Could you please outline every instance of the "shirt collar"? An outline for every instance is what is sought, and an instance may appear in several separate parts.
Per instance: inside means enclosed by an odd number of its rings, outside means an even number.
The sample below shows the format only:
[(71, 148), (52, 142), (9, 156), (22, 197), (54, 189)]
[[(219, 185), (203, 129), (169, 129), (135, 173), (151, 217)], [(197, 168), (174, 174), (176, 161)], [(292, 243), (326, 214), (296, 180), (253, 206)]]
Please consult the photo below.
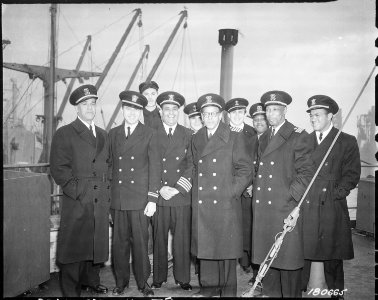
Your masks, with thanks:
[(127, 136), (127, 127), (130, 127), (130, 134), (132, 134), (138, 124), (138, 122), (134, 123), (136, 124), (130, 125), (125, 122), (125, 132)]
[(78, 116), (78, 118), (83, 124), (84, 122), (84, 124), (89, 130), (90, 125), (93, 127), (91, 128), (95, 128), (95, 125), (93, 119), (91, 123), (91, 124), (89, 124), (82, 119)]
[(319, 139), (320, 133), (320, 131), (315, 131), (318, 142), (320, 144), (325, 138), (329, 133), (333, 127), (333, 124), (331, 123), (328, 129), (323, 132), (322, 138), (321, 142)]
[(177, 126), (177, 122), (175, 125), (171, 126), (169, 126), (163, 122), (162, 122), (167, 135), (169, 134), (169, 128), (172, 128), (172, 135), (173, 135), (175, 130)]
[[(278, 131), (286, 121), (285, 119), (284, 122), (279, 125), (278, 126), (274, 128), (275, 130), (275, 135)], [(273, 126), (272, 129), (273, 130)]]
[(215, 128), (211, 130), (207, 129), (207, 133), (209, 136), (210, 132), (213, 136), (219, 126), (220, 122), (219, 122), (216, 128)]

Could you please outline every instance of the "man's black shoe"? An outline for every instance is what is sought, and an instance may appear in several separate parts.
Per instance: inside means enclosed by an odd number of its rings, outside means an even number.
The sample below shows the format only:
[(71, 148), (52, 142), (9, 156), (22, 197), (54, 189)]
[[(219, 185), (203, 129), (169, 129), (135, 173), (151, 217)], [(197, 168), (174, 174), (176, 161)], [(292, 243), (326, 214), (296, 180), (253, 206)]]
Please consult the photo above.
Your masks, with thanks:
[(92, 286), (82, 285), (82, 289), (87, 291), (91, 291), (95, 293), (102, 294), (106, 294), (108, 292), (108, 288), (100, 284), (99, 284), (95, 286)]
[(248, 274), (252, 271), (252, 269), (249, 265), (248, 267), (242, 266), (243, 271)]
[(145, 285), (142, 289), (138, 289), (143, 295), (143, 296), (147, 297), (148, 296), (153, 296), (154, 294), (154, 293), (151, 288), (148, 287), (148, 285)]
[(188, 283), (183, 283), (175, 280), (175, 284), (180, 286), (183, 290), (191, 291), (192, 290), (192, 286)]
[(126, 286), (120, 287), (115, 287), (112, 292), (112, 294), (117, 296), (118, 295), (122, 295), (124, 292), (125, 288), (128, 288), (129, 286), (129, 284), (124, 285)]

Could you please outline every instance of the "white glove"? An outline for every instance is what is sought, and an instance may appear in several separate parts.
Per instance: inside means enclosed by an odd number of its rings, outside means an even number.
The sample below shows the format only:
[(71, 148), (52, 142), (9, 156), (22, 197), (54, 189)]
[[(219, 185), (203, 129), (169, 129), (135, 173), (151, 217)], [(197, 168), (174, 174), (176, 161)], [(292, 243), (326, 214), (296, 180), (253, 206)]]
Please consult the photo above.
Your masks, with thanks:
[(148, 202), (145, 208), (144, 213), (146, 216), (151, 217), (153, 216), (156, 210), (156, 203), (152, 202)]

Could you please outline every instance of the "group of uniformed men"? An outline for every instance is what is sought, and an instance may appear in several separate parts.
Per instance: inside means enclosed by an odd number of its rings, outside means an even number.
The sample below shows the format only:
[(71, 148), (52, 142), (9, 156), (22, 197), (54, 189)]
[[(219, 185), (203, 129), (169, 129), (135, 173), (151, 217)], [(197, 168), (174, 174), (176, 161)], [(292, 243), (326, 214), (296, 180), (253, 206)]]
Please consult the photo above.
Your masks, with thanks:
[[(82, 85), (70, 95), (70, 102), (77, 110), (77, 120), (58, 129), (53, 137), (51, 155), (51, 173), (56, 183), (62, 187), (61, 218), (57, 249), (57, 259), (61, 272), (61, 287), (64, 296), (79, 296), (83, 288), (99, 293), (108, 293), (108, 288), (100, 284), (99, 268), (109, 257), (109, 210), (113, 227), (112, 254), (116, 285), (112, 295), (122, 295), (129, 286), (131, 252), (134, 277), (141, 295), (150, 296), (168, 280), (168, 232), (172, 233), (173, 273), (176, 284), (184, 290), (191, 291), (190, 277), (191, 257), (195, 257), (198, 270), (200, 289), (194, 296), (236, 296), (237, 286), (236, 268), (238, 259), (243, 271), (253, 273), (250, 284), (254, 283), (259, 266), (264, 260), (278, 233), (282, 231), (283, 221), (297, 205), (338, 131), (332, 124), (332, 119), (339, 109), (337, 103), (326, 95), (317, 95), (309, 98), (307, 102), (313, 133), (309, 134), (286, 120), (285, 116), (292, 97), (284, 91), (268, 91), (249, 110), (254, 127), (245, 124), (246, 111), (249, 104), (245, 98), (234, 98), (226, 102), (220, 95), (209, 93), (199, 97), (198, 102), (186, 105), (183, 111), (188, 115), (191, 129), (178, 124), (179, 108), (185, 105), (184, 97), (173, 90), (158, 94), (158, 83), (151, 81), (140, 84), (139, 91), (124, 91), (119, 94), (125, 122), (107, 132), (93, 124), (96, 112), (97, 90), (93, 85)], [(301, 297), (302, 291), (306, 290), (312, 261), (323, 261), (326, 281), (329, 289), (344, 289), (343, 260), (354, 258), (346, 197), (357, 184), (360, 176), (360, 157), (355, 137), (342, 132), (318, 175), (302, 207), (302, 212), (293, 231), (286, 235), (280, 250), (262, 282), (262, 295), (277, 297)], [(151, 286), (147, 281), (152, 271), (148, 255), (149, 223), (153, 229), (153, 278)], [(224, 109), (229, 120), (229, 125), (222, 121)]]

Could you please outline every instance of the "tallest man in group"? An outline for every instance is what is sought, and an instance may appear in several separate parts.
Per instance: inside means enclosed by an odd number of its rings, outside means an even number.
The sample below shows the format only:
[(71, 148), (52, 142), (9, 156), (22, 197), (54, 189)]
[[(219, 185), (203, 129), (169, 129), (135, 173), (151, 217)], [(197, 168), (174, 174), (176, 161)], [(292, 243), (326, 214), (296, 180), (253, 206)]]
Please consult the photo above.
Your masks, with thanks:
[[(290, 95), (282, 91), (271, 91), (264, 94), (261, 98), (261, 102), (266, 108), (266, 116), (271, 126), (259, 139), (261, 153), (257, 173), (254, 180), (252, 205), (253, 209), (252, 258), (253, 263), (262, 264), (276, 238), (278, 233), (283, 231), (284, 220), (298, 204), (313, 175), (314, 167), (310, 158), (311, 150), (308, 133), (294, 125), (285, 119), (287, 107), (293, 101)], [(263, 294), (272, 297), (301, 297), (301, 273), (304, 263), (302, 228), (302, 219), (301, 214), (293, 230), (286, 235), (277, 256), (263, 279)]]
[(81, 293), (81, 288), (85, 287), (97, 293), (107, 293), (107, 288), (100, 284), (99, 272), (101, 264), (108, 260), (109, 232), (109, 217), (110, 195), (108, 176), (108, 158), (107, 135), (105, 131), (94, 124), (94, 120), (96, 112), (97, 90), (93, 85), (82, 85), (72, 92), (69, 101), (77, 110), (77, 119), (71, 123), (60, 128), (56, 132), (52, 140), (50, 160), (50, 166), (51, 174), (57, 184), (61, 186), (63, 194), (60, 204), (61, 215), (59, 232), (57, 244), (57, 261), (60, 267), (62, 292), (64, 297), (79, 297)]
[[(222, 112), (225, 106), (223, 98), (215, 94), (205, 94), (198, 99), (197, 107), (201, 109), (202, 118), (205, 126), (194, 135), (192, 141), (192, 160), (191, 171), (184, 173), (179, 181), (189, 188), (193, 181), (192, 202), (192, 228), (191, 253), (200, 260), (200, 281), (201, 287), (200, 292), (195, 296), (208, 296), (235, 297), (237, 289), (236, 267), (237, 259), (242, 256), (243, 247), (242, 232), (242, 213), (240, 196), (249, 183), (252, 177), (252, 163), (249, 155), (246, 150), (243, 137), (238, 132), (232, 132), (228, 126), (222, 122)], [(183, 193), (188, 191), (176, 185), (178, 190)]]

